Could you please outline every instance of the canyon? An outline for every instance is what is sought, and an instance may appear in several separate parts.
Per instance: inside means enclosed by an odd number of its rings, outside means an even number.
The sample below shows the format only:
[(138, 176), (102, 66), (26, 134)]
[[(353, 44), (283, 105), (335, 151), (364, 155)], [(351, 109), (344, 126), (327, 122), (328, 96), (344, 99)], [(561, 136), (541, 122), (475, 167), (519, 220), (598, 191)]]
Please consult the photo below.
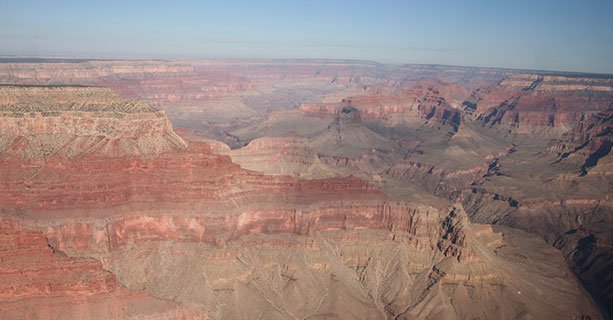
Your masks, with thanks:
[(395, 66), (363, 61), (325, 60), (203, 60), (163, 61), (0, 59), (0, 279), (0, 317), (21, 319), (84, 318), (150, 319), (606, 319), (613, 310), (613, 261), (612, 144), (613, 76), (486, 68), (419, 65)]

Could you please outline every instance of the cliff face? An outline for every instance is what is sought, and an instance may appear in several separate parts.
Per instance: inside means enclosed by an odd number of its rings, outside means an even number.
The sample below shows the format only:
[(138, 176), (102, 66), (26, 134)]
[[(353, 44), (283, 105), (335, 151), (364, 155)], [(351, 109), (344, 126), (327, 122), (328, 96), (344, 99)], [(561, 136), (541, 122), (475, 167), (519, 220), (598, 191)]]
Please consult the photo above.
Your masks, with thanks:
[[(157, 207), (163, 208), (165, 203), (185, 208), (206, 206), (207, 202), (232, 207), (234, 202), (241, 204), (253, 198), (271, 199), (272, 195), (261, 191), (282, 192), (276, 203), (296, 197), (296, 202), (303, 198), (332, 197), (346, 193), (350, 196), (354, 193), (367, 196), (381, 194), (374, 187), (356, 178), (313, 180), (297, 180), (286, 177), (270, 177), (243, 171), (226, 156), (211, 155), (207, 144), (192, 143), (193, 148), (174, 154), (167, 153), (152, 159), (133, 157), (103, 158), (85, 157), (75, 161), (61, 159), (48, 159), (44, 161), (17, 162), (9, 160), (2, 161), (2, 184), (5, 191), (2, 196), (5, 207), (34, 209), (31, 214), (38, 215), (37, 210), (66, 214), (75, 208), (82, 207), (94, 209), (102, 214), (110, 214), (121, 210), (114, 208), (129, 205), (148, 210)], [(87, 175), (89, 179), (83, 179), (83, 175)]]
[(121, 287), (115, 275), (103, 269), (100, 262), (90, 258), (71, 258), (49, 246), (46, 237), (39, 232), (21, 229), (16, 223), (9, 220), (0, 220), (0, 259), (3, 263), (0, 267), (0, 313), (3, 318), (27, 319), (89, 319), (113, 317), (119, 319), (133, 319), (145, 317), (152, 319), (188, 318), (193, 319), (209, 319), (204, 309), (184, 306), (180, 304), (158, 299), (139, 291), (132, 291)]
[(131, 244), (139, 244), (155, 240), (173, 240), (217, 244), (235, 240), (247, 235), (287, 233), (301, 235), (313, 235), (322, 231), (341, 230), (361, 230), (378, 229), (406, 231), (418, 237), (431, 238), (423, 244), (433, 248), (442, 231), (438, 228), (441, 221), (442, 210), (406, 203), (375, 201), (329, 201), (300, 206), (300, 209), (279, 206), (266, 209), (256, 209), (245, 206), (236, 212), (228, 211), (224, 217), (210, 213), (206, 214), (183, 216), (169, 213), (132, 215), (128, 217), (115, 217), (105, 224), (95, 219), (84, 220), (80, 223), (65, 222), (47, 227), (43, 230), (54, 247), (68, 252), (81, 253), (107, 253), (115, 249)]
[(500, 124), (525, 130), (532, 128), (538, 129), (544, 127), (571, 129), (581, 121), (588, 118), (590, 114), (610, 107), (613, 96), (613, 80), (609, 78), (588, 78), (564, 76), (545, 76), (530, 74), (516, 74), (509, 77), (493, 88), (476, 92), (476, 108), (481, 120), (488, 125)]
[[(161, 214), (127, 218), (106, 223), (98, 219), (90, 224), (72, 223), (46, 228), (49, 245), (76, 255), (93, 255), (99, 257), (124, 285), (133, 290), (145, 290), (156, 297), (206, 309), (211, 317), (249, 319), (255, 313), (268, 317), (318, 316), (331, 313), (341, 318), (354, 317), (356, 312), (367, 318), (397, 318), (432, 317), (463, 318), (469, 316), (494, 316), (506, 319), (516, 308), (535, 318), (572, 315), (599, 317), (568, 271), (553, 281), (540, 282), (547, 275), (565, 268), (561, 256), (533, 237), (529, 241), (512, 230), (493, 230), (488, 226), (471, 226), (461, 207), (445, 209), (421, 208), (399, 203), (372, 208), (354, 200), (350, 206), (340, 203), (333, 207), (317, 205), (301, 212), (254, 212), (244, 208), (238, 219), (238, 230), (245, 230), (240, 237), (229, 239), (218, 233), (206, 214), (190, 217)], [(536, 268), (517, 258), (517, 254), (528, 254), (530, 258), (547, 263)], [(539, 288), (551, 293), (536, 300), (534, 282), (539, 283)], [(556, 308), (542, 308), (542, 298), (551, 302)], [(444, 307), (447, 295), (453, 296), (452, 308)], [(472, 303), (474, 297), (482, 297), (478, 306)], [(523, 273), (525, 281), (514, 276), (517, 272)]]

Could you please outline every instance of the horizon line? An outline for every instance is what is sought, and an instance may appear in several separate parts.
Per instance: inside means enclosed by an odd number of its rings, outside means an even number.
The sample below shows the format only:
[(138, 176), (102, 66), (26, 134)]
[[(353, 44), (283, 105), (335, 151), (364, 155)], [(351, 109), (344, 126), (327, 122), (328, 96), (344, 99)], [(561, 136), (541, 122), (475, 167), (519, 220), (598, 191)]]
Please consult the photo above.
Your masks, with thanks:
[(21, 59), (46, 60), (37, 62), (42, 63), (48, 62), (53, 63), (54, 61), (72, 63), (79, 63), (87, 61), (205, 61), (209, 60), (226, 61), (331, 61), (340, 61), (347, 62), (377, 64), (383, 66), (393, 66), (397, 67), (410, 66), (452, 67), (483, 69), (506, 71), (513, 71), (546, 74), (591, 75), (613, 77), (613, 73), (581, 71), (542, 69), (517, 68), (494, 66), (456, 65), (450, 64), (428, 63), (396, 63), (382, 62), (374, 60), (333, 58), (252, 58), (220, 57), (200, 57), (196, 58), (178, 57), (169, 57), (165, 58), (159, 57), (135, 57), (131, 58), (119, 57), (101, 57), (66, 55), (28, 55), (0, 54), (0, 63), (34, 63), (37, 61), (5, 61), (13, 59), (17, 60)]

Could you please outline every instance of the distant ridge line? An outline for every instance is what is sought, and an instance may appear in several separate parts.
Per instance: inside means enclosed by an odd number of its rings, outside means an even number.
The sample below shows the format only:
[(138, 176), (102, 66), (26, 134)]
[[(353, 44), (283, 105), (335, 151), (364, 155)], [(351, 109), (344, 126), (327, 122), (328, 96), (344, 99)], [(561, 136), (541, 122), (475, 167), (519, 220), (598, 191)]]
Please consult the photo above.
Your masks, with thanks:
[(326, 62), (344, 62), (376, 64), (385, 66), (410, 67), (420, 66), (424, 67), (480, 69), (501, 71), (511, 73), (529, 73), (541, 75), (546, 75), (576, 77), (605, 78), (613, 78), (613, 73), (600, 73), (569, 71), (545, 70), (531, 69), (484, 66), (450, 65), (442, 64), (428, 64), (412, 63), (402, 64), (382, 63), (370, 60), (348, 59), (325, 59), (311, 58), (273, 59), (259, 58), (255, 59), (237, 58), (204, 58), (182, 59), (132, 59), (110, 58), (56, 58), (0, 56), (0, 63), (83, 63), (101, 61), (117, 62), (126, 61), (132, 61), (136, 62), (141, 61), (174, 62), (205, 61), (255, 61), (284, 63), (293, 62), (303, 62), (308, 61), (325, 63)]

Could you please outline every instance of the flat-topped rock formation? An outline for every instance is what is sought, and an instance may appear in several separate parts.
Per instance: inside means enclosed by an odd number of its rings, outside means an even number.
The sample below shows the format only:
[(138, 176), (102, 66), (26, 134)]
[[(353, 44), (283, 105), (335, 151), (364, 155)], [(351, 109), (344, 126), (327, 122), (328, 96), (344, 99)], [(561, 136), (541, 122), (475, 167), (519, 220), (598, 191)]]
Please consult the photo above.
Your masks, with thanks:
[(186, 148), (186, 143), (172, 131), (172, 126), (162, 111), (157, 111), (145, 103), (136, 101), (124, 101), (109, 89), (85, 87), (60, 86), (54, 87), (22, 86), (0, 86), (0, 157), (15, 157), (25, 159), (41, 159), (56, 156), (72, 158), (89, 154), (108, 155), (132, 155), (149, 157), (166, 151)]

